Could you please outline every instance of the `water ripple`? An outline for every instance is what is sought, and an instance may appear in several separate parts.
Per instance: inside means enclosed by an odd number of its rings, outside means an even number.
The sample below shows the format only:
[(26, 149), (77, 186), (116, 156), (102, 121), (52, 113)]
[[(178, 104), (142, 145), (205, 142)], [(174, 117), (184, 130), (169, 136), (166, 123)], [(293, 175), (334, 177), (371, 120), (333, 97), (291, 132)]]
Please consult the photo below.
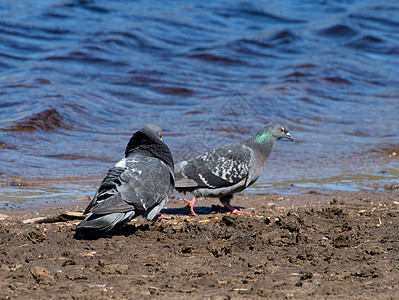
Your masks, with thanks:
[(64, 123), (63, 117), (57, 110), (53, 109), (48, 109), (41, 112), (35, 114), (31, 116), (25, 117), (8, 128), (2, 129), (3, 131), (18, 132), (30, 132), (39, 130), (46, 131), (53, 130), (59, 128), (71, 129), (71, 127)]
[[(395, 179), (395, 169), (399, 168), (397, 158), (392, 156), (397, 151), (399, 96), (399, 23), (398, 18), (399, 4), (391, 1), (325, 1), (318, 3), (306, 1), (213, 1), (191, 2), (99, 1), (79, 0), (53, 1), (47, 0), (26, 2), (6, 0), (0, 3), (0, 150), (0, 179), (22, 178), (27, 182), (34, 178), (49, 179), (43, 180), (48, 197), (56, 201), (70, 197), (72, 192), (63, 192), (63, 183), (58, 183), (55, 178), (101, 178), (109, 167), (120, 158), (130, 136), (145, 123), (157, 123), (165, 130), (165, 139), (178, 160), (203, 152), (212, 146), (246, 138), (274, 119), (286, 120), (295, 138), (295, 143), (278, 142), (259, 181), (260, 186), (277, 187), (289, 182), (313, 182), (317, 186), (319, 178), (384, 178), (389, 182)], [(72, 188), (84, 196), (88, 186), (75, 182)], [(7, 185), (7, 195), (19, 194), (18, 186)], [(91, 183), (93, 190), (98, 182)]]

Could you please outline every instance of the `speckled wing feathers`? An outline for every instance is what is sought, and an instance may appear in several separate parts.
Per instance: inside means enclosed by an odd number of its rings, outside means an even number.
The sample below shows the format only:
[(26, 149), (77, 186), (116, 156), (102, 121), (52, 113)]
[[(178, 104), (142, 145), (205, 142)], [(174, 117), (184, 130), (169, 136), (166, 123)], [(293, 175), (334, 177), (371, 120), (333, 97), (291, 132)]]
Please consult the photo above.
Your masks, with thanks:
[(196, 158), (187, 161), (187, 163), (179, 166), (183, 169), (176, 175), (176, 180), (175, 187), (178, 188), (190, 187), (194, 188), (199, 187), (218, 188), (231, 186), (241, 181), (248, 176), (252, 154), (252, 150), (244, 144), (237, 143), (233, 143), (212, 150)]

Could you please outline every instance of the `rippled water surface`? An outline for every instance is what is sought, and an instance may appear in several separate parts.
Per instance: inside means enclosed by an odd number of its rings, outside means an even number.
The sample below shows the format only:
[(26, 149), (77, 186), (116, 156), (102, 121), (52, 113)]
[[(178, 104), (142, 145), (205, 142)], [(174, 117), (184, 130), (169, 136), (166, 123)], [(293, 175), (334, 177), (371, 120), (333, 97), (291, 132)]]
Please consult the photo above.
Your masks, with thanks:
[(261, 177), (247, 193), (270, 192), (297, 192), (314, 189), (331, 189), (352, 190), (397, 184), (399, 180), (399, 1), (368, 1), (160, 1), (156, 4), (145, 1), (26, 1), (4, 0), (0, 2), (0, 179), (0, 205), (8, 207), (54, 203), (91, 196), (109, 167), (123, 155), (125, 146), (133, 132), (147, 122), (158, 123), (164, 130), (164, 139), (171, 149), (177, 161), (200, 153), (216, 145), (247, 138), (271, 120), (283, 120), (288, 123), (295, 142), (278, 142)]

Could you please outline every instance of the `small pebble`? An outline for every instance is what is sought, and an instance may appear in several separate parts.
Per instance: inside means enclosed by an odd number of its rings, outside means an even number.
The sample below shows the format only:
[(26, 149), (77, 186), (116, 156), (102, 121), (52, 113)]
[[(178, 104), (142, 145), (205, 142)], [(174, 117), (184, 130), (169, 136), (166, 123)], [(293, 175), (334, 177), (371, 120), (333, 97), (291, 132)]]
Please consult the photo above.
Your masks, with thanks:
[(4, 214), (0, 214), (0, 220), (4, 220), (10, 217), (10, 216)]
[(47, 218), (43, 217), (34, 217), (36, 218), (27, 219), (22, 221), (23, 224), (27, 224), (36, 223), (45, 219)]

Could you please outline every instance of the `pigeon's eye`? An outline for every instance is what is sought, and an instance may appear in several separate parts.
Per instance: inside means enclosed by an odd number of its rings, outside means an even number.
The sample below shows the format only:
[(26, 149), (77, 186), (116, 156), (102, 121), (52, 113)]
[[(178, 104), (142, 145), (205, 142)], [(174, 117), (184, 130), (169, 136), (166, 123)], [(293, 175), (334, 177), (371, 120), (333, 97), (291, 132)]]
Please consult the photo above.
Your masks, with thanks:
[(284, 127), (280, 127), (279, 131), (280, 130), (282, 132), (284, 132)]
[(158, 135), (159, 133), (159, 136), (162, 136), (162, 131), (159, 131)]

